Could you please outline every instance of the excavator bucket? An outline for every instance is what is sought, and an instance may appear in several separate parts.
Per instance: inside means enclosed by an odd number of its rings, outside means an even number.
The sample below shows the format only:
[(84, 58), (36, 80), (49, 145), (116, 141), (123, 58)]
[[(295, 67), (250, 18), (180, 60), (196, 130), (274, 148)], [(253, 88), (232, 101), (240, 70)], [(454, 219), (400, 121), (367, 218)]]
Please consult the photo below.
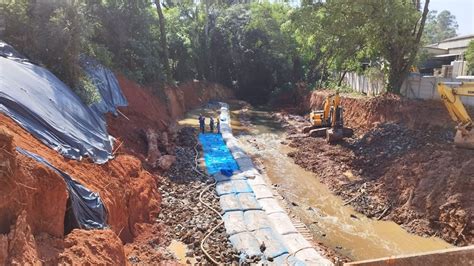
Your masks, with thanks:
[(333, 143), (342, 140), (344, 137), (344, 132), (342, 128), (331, 128), (327, 130), (327, 135), (326, 135), (328, 143)]
[(470, 149), (474, 149), (474, 129), (468, 130), (460, 130), (458, 129), (455, 136), (454, 141), (456, 147)]

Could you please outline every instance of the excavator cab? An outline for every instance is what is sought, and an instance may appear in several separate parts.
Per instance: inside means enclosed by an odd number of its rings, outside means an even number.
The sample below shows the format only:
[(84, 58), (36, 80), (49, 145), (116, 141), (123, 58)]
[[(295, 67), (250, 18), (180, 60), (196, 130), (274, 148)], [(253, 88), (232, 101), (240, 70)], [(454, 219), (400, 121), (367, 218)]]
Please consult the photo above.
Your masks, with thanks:
[(343, 109), (341, 105), (341, 100), (340, 96), (338, 92), (337, 93), (327, 96), (323, 104), (323, 110), (317, 110), (310, 112), (310, 118), (311, 126), (303, 128), (303, 133), (307, 133), (313, 137), (326, 137), (329, 143), (335, 142), (342, 139), (345, 135), (352, 136), (352, 130), (348, 129), (344, 129), (343, 118)]
[(461, 148), (474, 149), (474, 135), (473, 122), (462, 102), (460, 96), (474, 97), (474, 82), (443, 82), (438, 84), (437, 89), (452, 119), (457, 123), (456, 130), (456, 134), (454, 140), (455, 145)]

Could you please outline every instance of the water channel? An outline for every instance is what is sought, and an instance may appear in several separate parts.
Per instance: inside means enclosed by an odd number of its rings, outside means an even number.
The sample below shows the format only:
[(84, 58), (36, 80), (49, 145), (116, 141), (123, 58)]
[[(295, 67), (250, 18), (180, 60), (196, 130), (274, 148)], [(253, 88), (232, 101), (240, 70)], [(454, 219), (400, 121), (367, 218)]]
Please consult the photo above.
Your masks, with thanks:
[[(260, 161), (264, 168), (269, 180), (272, 184), (278, 184), (280, 194), (290, 201), (296, 203), (292, 208), (292, 212), (297, 215), (300, 220), (307, 225), (316, 241), (339, 252), (353, 260), (359, 260), (430, 251), (448, 248), (453, 246), (439, 238), (433, 237), (427, 238), (411, 234), (394, 222), (370, 219), (359, 213), (349, 206), (344, 206), (343, 200), (333, 194), (325, 185), (320, 182), (315, 174), (306, 170), (295, 164), (286, 154), (292, 149), (281, 143), (284, 138), (284, 133), (279, 124), (272, 119), (269, 112), (249, 109), (245, 111), (245, 117), (249, 118), (251, 123), (240, 124), (241, 110), (233, 109), (232, 114), (232, 126), (234, 134), (240, 141), (244, 150), (250, 155)], [(197, 117), (200, 112), (207, 116), (213, 114), (207, 108), (191, 112), (180, 124), (196, 126)]]

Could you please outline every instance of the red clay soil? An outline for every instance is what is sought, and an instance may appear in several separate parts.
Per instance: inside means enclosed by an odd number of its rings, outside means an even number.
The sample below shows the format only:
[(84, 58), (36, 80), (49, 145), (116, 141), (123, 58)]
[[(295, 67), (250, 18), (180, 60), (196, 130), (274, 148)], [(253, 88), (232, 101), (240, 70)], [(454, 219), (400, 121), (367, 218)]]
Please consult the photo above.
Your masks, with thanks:
[(119, 137), (121, 142), (123, 141), (129, 153), (133, 154), (140, 158), (147, 153), (147, 148), (145, 130), (148, 128), (154, 128), (160, 131), (171, 131), (175, 130), (177, 118), (183, 116), (186, 112), (203, 104), (211, 100), (227, 99), (233, 97), (232, 91), (216, 84), (203, 81), (190, 81), (175, 87), (166, 87), (161, 94), (152, 93), (153, 88), (149, 87), (143, 87), (136, 83), (127, 79), (123, 75), (118, 75), (118, 80), (124, 94), (130, 106), (119, 109), (130, 121), (120, 116), (116, 119), (109, 115), (108, 124), (109, 133), (114, 136)]
[[(7, 116), (0, 114), (0, 213), (0, 265), (12, 263), (25, 264), (51, 263), (96, 264), (112, 264), (123, 265), (131, 262), (127, 259), (138, 251), (149, 255), (143, 255), (139, 261), (154, 264), (159, 263), (161, 251), (145, 240), (150, 239), (158, 243), (161, 229), (155, 222), (160, 210), (161, 197), (156, 187), (161, 178), (158, 173), (152, 174), (143, 168), (146, 149), (146, 142), (140, 139), (140, 131), (145, 128), (154, 128), (160, 131), (167, 130), (177, 116), (182, 115), (188, 109), (213, 98), (223, 98), (231, 96), (230, 92), (222, 87), (198, 82), (185, 84), (181, 87), (165, 89), (168, 101), (155, 96), (148, 90), (120, 76), (119, 82), (131, 106), (121, 109), (130, 121), (123, 117), (108, 117), (109, 133), (119, 139), (120, 146), (115, 153), (116, 157), (103, 165), (97, 165), (86, 160), (80, 161), (68, 160), (40, 142)], [(67, 192), (64, 180), (54, 172), (33, 160), (16, 152), (15, 147), (20, 147), (39, 155), (89, 188), (100, 195), (108, 211), (108, 223), (110, 230), (96, 231), (76, 230), (64, 237), (64, 225), (67, 197)], [(142, 252), (144, 248), (150, 252)]]
[[(386, 95), (375, 98), (343, 98), (345, 123), (356, 130), (358, 136), (336, 145), (329, 145), (322, 139), (300, 137), (296, 132), (304, 125), (289, 116), (285, 116), (292, 141), (290, 145), (295, 147), (295, 151), (289, 154), (301, 166), (316, 173), (329, 188), (346, 200), (354, 200), (350, 203), (359, 211), (370, 217), (392, 220), (405, 226), (408, 230), (421, 235), (436, 235), (455, 245), (467, 245), (474, 244), (474, 150), (456, 149), (452, 143), (454, 126), (440, 102), (406, 100), (393, 95)], [(312, 106), (319, 106), (327, 92), (313, 94), (310, 102)]]

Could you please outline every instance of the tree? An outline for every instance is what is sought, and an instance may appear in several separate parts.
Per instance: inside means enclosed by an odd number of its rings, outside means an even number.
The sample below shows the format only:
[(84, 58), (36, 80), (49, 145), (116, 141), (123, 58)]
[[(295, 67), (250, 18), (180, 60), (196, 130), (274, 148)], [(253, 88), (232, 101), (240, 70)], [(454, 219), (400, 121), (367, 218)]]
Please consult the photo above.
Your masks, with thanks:
[(423, 35), (423, 40), (425, 44), (430, 44), (437, 43), (446, 39), (457, 36), (456, 32), (458, 28), (458, 25), (456, 21), (456, 17), (446, 10), (443, 11), (438, 14), (435, 10), (429, 12), (425, 28)]
[(429, 0), (425, 0), (423, 10), (420, 10), (421, 4), (420, 0), (411, 1), (397, 0), (369, 0), (369, 4), (367, 7), (367, 22), (364, 30), (368, 39), (368, 45), (372, 51), (387, 63), (386, 70), (388, 78), (387, 91), (399, 94), (403, 82), (407, 76), (410, 68), (413, 64), (420, 46), (421, 37), (423, 32), (428, 13)]
[(465, 58), (468, 64), (468, 70), (472, 73), (470, 74), (474, 74), (474, 42), (472, 39), (469, 43), (467, 50), (465, 53)]
[(357, 70), (362, 62), (366, 57), (364, 53), (366, 39), (364, 35), (363, 27), (366, 21), (366, 17), (359, 14), (364, 12), (365, 5), (360, 2), (347, 0), (337, 0), (335, 1), (328, 1), (324, 4), (319, 3), (313, 4), (307, 3), (299, 12), (294, 12), (291, 17), (294, 36), (300, 46), (299, 51), (307, 61), (306, 63), (311, 66), (307, 73), (307, 77), (310, 81), (314, 81), (318, 77), (321, 83), (329, 77), (330, 72), (343, 73), (337, 81), (340, 85), (345, 72)]
[(161, 6), (160, 0), (154, 0), (156, 7), (159, 19), (160, 37), (161, 43), (161, 47), (163, 54), (163, 64), (166, 74), (168, 81), (170, 80), (172, 76), (169, 64), (169, 56), (167, 39), (166, 32), (166, 24), (165, 19)]

